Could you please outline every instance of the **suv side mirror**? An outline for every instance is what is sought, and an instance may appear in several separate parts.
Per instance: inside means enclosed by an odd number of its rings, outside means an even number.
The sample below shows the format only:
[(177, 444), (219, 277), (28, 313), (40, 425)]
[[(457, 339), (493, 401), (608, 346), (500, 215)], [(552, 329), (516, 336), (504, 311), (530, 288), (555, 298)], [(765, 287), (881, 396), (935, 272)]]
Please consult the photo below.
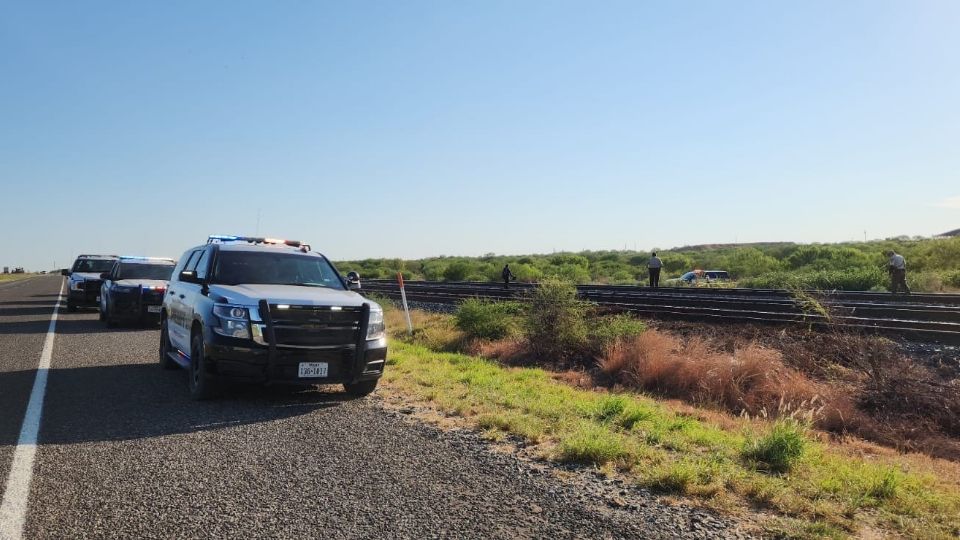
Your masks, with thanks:
[(353, 290), (360, 290), (361, 288), (360, 277), (358, 273), (353, 271), (347, 273), (345, 281), (348, 289)]
[(69, 269), (62, 269), (61, 271), (61, 275), (66, 276), (70, 276), (71, 273)]
[(100, 278), (103, 280), (107, 280), (110, 279), (111, 273), (109, 272), (104, 272), (100, 274)]
[(197, 283), (196, 271), (182, 271), (179, 276), (179, 280), (184, 282)]

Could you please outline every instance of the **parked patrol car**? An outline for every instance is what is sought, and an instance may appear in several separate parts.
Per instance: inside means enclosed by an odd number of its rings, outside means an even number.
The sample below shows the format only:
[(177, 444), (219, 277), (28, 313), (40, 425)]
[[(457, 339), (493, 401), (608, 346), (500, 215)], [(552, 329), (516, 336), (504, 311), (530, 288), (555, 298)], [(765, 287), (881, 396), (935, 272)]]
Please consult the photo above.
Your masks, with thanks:
[(114, 255), (85, 255), (78, 256), (70, 270), (64, 269), (61, 274), (69, 277), (68, 286), (67, 308), (68, 312), (75, 312), (78, 307), (96, 307), (99, 303), (102, 278), (101, 273), (110, 271), (118, 257)]
[(351, 290), (358, 286), (341, 276), (328, 259), (301, 242), (263, 238), (218, 235), (209, 237), (207, 243), (185, 251), (176, 267), (161, 308), (160, 365), (170, 370), (178, 365), (189, 370), (189, 391), (196, 400), (211, 397), (215, 381), (231, 380), (273, 384), (342, 384), (350, 395), (364, 396), (374, 391), (385, 365), (387, 349), (382, 307)]
[(155, 323), (160, 319), (161, 305), (176, 262), (169, 258), (121, 256), (115, 263), (110, 271), (101, 274), (102, 283), (100, 297), (100, 320), (106, 321), (108, 327), (112, 327), (122, 320), (144, 323), (151, 320)]

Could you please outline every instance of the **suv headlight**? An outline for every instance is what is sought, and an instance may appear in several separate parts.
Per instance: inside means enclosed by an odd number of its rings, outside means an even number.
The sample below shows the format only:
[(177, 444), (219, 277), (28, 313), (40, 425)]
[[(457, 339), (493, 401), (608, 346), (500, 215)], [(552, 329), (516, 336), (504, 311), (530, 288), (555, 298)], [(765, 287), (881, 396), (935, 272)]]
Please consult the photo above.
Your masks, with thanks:
[(221, 335), (229, 337), (248, 339), (251, 337), (250, 330), (249, 313), (246, 307), (222, 304), (216, 304), (213, 309), (213, 313), (219, 320), (219, 325), (213, 327), (213, 331)]
[(374, 340), (382, 338), (385, 336), (385, 327), (382, 307), (375, 305), (371, 305), (369, 316), (366, 340)]
[(83, 280), (71, 280), (69, 285), (71, 290), (77, 291), (82, 290), (83, 286)]

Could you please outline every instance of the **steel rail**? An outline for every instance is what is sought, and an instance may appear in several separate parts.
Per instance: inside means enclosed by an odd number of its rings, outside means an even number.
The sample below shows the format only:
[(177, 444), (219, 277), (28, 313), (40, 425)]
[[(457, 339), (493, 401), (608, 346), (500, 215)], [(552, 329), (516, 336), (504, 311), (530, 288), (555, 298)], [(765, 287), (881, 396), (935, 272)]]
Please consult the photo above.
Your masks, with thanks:
[[(795, 293), (779, 290), (668, 288), (652, 289), (639, 287), (586, 285), (577, 288), (581, 297), (607, 309), (631, 312), (654, 318), (760, 323), (767, 324), (803, 324), (818, 328), (848, 328), (897, 335), (910, 339), (960, 344), (960, 302), (960, 295), (917, 295), (907, 298), (880, 293), (836, 294), (808, 291), (803, 295), (818, 301), (827, 309), (828, 316), (816, 309), (804, 309), (805, 298), (798, 298)], [(474, 297), (495, 300), (524, 300), (534, 284), (518, 284), (508, 289), (495, 283), (406, 281), (405, 287), (409, 301), (426, 303), (455, 304), (466, 298)], [(382, 294), (392, 297), (400, 295), (398, 286), (390, 280), (365, 280), (364, 292)]]

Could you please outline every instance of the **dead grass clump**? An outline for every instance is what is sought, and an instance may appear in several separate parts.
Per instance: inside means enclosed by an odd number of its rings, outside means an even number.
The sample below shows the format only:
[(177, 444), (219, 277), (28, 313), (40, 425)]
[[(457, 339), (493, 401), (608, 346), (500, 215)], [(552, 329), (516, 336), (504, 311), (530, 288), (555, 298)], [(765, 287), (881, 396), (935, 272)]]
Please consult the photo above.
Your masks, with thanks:
[(748, 344), (729, 353), (714, 350), (702, 339), (692, 338), (684, 342), (678, 338), (655, 330), (649, 330), (636, 338), (624, 341), (611, 348), (600, 360), (600, 370), (608, 377), (620, 384), (704, 404), (710, 404), (737, 413), (772, 416), (801, 414), (814, 417), (824, 409), (823, 394), (819, 386), (801, 373), (784, 365), (779, 352), (754, 344)]

